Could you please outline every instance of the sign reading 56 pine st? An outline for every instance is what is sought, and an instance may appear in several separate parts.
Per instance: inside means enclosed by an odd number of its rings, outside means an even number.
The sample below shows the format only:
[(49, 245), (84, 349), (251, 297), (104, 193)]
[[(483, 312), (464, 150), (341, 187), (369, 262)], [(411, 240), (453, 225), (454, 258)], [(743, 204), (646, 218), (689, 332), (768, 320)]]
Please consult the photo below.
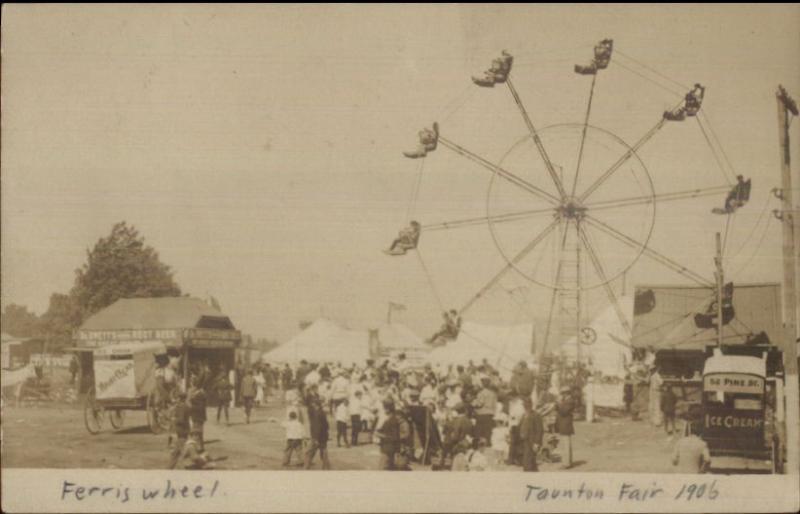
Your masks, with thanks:
[(704, 376), (704, 391), (716, 391), (724, 393), (732, 393), (755, 394), (759, 395), (764, 394), (765, 386), (765, 382), (764, 378), (753, 375), (747, 375), (732, 373), (717, 373)]

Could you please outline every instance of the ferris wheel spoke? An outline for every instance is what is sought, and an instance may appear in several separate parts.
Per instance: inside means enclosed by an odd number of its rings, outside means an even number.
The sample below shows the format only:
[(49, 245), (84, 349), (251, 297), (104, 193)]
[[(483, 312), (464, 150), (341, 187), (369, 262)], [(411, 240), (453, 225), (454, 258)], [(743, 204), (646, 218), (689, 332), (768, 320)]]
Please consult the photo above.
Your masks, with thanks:
[(491, 162), (459, 145), (439, 135), (439, 142), (444, 146), (478, 164), (513, 184), (545, 200), (552, 205), (557, 205), (561, 202), (559, 199), (546, 191)]
[(422, 225), (421, 229), (426, 232), (451, 229), (487, 224), (488, 223), (501, 223), (525, 220), (535, 216), (554, 212), (552, 207), (543, 209), (528, 210), (503, 214), (499, 215), (468, 218)]
[(617, 297), (613, 289), (610, 284), (604, 269), (592, 245), (588, 235), (584, 227), (583, 227), (580, 222), (576, 224), (579, 239), (583, 243), (583, 247), (586, 249), (595, 270), (602, 283), (604, 289), (609, 299), (615, 310), (621, 324), (629, 335), (632, 333), (630, 325), (622, 310)]
[(556, 270), (555, 279), (550, 305), (548, 316), (542, 351), (546, 349), (549, 340), (553, 318), (555, 310), (555, 304), (559, 290), (558, 284), (560, 283), (562, 268), (563, 264), (562, 257), (565, 247), (568, 233), (568, 225), (565, 223), (560, 246), (558, 250), (558, 262)]
[(574, 197), (578, 181), (582, 160), (587, 131), (589, 122), (595, 84), (596, 83), (597, 73), (594, 73), (591, 84), (588, 102), (582, 133), (577, 162), (576, 169), (571, 190), (571, 196)]
[(589, 215), (585, 215), (584, 221), (630, 247), (641, 249), (642, 254), (646, 255), (653, 260), (674, 271), (705, 287), (714, 286), (714, 282), (707, 279), (700, 274), (695, 272), (660, 253), (648, 247), (648, 246), (621, 232), (607, 224)]
[(646, 132), (642, 138), (630, 148), (607, 170), (584, 191), (579, 198), (579, 202), (583, 202), (624, 164), (647, 142), (661, 129), (666, 122), (663, 117), (656, 125)]
[(554, 167), (524, 106), (516, 90), (513, 85), (512, 81), (510, 77), (505, 81), (514, 99), (516, 104), (520, 111), (529, 131), (536, 146), (557, 189), (561, 199), (566, 198), (566, 192), (560, 179), (554, 168)]
[(491, 278), (489, 282), (485, 285), (459, 310), (459, 314), (463, 314), (467, 310), (490, 289), (509, 271), (514, 268), (521, 261), (545, 239), (546, 239), (559, 224), (559, 220), (555, 219), (541, 232), (532, 240), (497, 273)]
[(732, 186), (726, 185), (706, 188), (651, 195), (647, 195), (607, 200), (586, 204), (585, 207), (592, 210), (609, 209), (658, 202), (672, 201), (717, 195), (729, 191)]

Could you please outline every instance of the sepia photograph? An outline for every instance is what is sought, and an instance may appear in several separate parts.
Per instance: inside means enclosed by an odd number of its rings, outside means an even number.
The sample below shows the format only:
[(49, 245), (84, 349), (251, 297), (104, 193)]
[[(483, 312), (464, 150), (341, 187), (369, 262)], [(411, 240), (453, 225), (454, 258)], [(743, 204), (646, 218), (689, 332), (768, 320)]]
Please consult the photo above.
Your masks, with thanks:
[[(324, 511), (738, 511), (777, 511), (798, 506), (800, 461), (798, 358), (800, 305), (800, 127), (792, 127), (800, 98), (800, 9), (799, 5), (451, 4), (240, 4), (5, 4), (2, 25), (2, 321), (2, 509), (10, 511), (219, 510), (218, 501), (243, 511), (310, 510), (315, 494)], [(266, 486), (288, 503), (253, 503)], [(325, 491), (337, 491), (341, 503), (324, 503)]]

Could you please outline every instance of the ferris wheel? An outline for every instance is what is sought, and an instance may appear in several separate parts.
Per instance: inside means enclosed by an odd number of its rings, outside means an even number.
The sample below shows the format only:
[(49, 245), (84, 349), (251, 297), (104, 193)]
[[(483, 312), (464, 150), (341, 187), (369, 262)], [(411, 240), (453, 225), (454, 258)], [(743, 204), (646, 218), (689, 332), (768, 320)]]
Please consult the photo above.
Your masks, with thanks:
[[(614, 49), (612, 40), (606, 39), (596, 45), (589, 65), (574, 65), (576, 76), (591, 83), (583, 123), (561, 123), (537, 128), (512, 79), (514, 57), (504, 50), (483, 74), (471, 78), (475, 88), (507, 88), (528, 132), (516, 141), (511, 141), (501, 158), (493, 162), (449, 138), (437, 122), (419, 132), (419, 144), (415, 150), (403, 152), (405, 158), (420, 160), (420, 177), (426, 159), (434, 159), (441, 146), (490, 174), (485, 195), (485, 216), (430, 222), (411, 221), (385, 253), (396, 256), (417, 250), (429, 233), (485, 224), (504, 265), (452, 315), (461, 317), (512, 271), (526, 281), (548, 289), (551, 293), (545, 342), (552, 337), (554, 318), (569, 318), (577, 342), (586, 340), (587, 328), (583, 324), (584, 301), (589, 290), (601, 289), (612, 305), (623, 328), (630, 334), (632, 329), (611, 283), (629, 270), (644, 256), (697, 284), (713, 289), (716, 282), (652, 246), (658, 204), (672, 201), (727, 194), (725, 201), (711, 212), (725, 217), (726, 232), (733, 214), (750, 199), (750, 181), (738, 176), (735, 183), (729, 179), (700, 117), (705, 88), (699, 84), (684, 89), (685, 95), (672, 109), (654, 113), (655, 123), (632, 145), (608, 129), (593, 124), (591, 117), (597, 77), (609, 67)], [(639, 151), (666, 126), (695, 119), (725, 178), (725, 184), (688, 190), (658, 192)]]

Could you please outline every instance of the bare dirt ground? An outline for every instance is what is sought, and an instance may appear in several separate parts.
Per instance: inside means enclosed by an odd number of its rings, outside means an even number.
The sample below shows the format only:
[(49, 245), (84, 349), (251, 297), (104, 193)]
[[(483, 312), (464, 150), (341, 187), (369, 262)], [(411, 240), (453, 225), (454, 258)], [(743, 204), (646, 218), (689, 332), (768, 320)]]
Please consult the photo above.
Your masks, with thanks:
[[(158, 469), (166, 467), (169, 456), (166, 435), (154, 435), (147, 430), (145, 412), (126, 411), (124, 428), (114, 431), (107, 422), (104, 431), (97, 435), (90, 435), (84, 427), (82, 408), (78, 405), (49, 404), (35, 407), (17, 407), (5, 405), (2, 410), (2, 466), (7, 467), (52, 468)], [(603, 418), (594, 423), (578, 422), (573, 440), (573, 467), (567, 470), (564, 463), (540, 464), (541, 471), (620, 472), (668, 473), (672, 471), (670, 456), (675, 440), (645, 421), (614, 418)], [(250, 424), (245, 424), (243, 409), (231, 410), (231, 426), (215, 423), (215, 409), (209, 408), (205, 434), (209, 455), (225, 458), (216, 464), (217, 469), (281, 469), (284, 445), (284, 430), (280, 423), (284, 418), (285, 410), (280, 400), (272, 399), (270, 405), (255, 410)], [(360, 446), (349, 448), (337, 448), (334, 440), (329, 442), (329, 452), (332, 468), (342, 470), (364, 470), (377, 469), (379, 457), (378, 445), (368, 444), (366, 436)], [(557, 452), (566, 457), (566, 442), (562, 441)], [(516, 467), (503, 467), (509, 470), (520, 470)]]

